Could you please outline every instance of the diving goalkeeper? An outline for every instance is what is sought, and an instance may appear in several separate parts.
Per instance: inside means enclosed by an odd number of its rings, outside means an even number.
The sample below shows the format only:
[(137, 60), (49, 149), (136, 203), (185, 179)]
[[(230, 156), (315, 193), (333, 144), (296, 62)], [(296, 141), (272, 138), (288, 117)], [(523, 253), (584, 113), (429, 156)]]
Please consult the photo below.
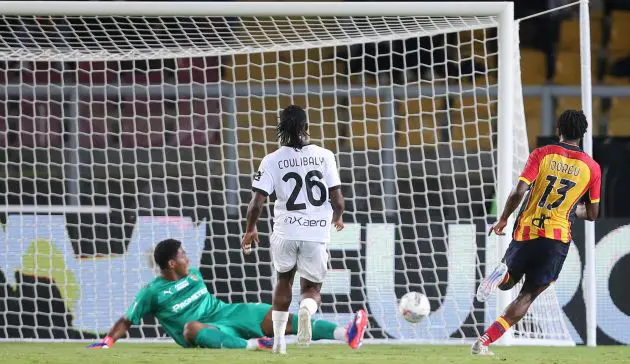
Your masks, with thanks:
[[(111, 348), (118, 339), (124, 336), (132, 324), (139, 324), (143, 316), (150, 314), (155, 316), (169, 336), (182, 347), (223, 348), (258, 350), (271, 349), (274, 340), (265, 336), (273, 336), (273, 324), (271, 314), (271, 304), (247, 303), (227, 304), (210, 294), (199, 271), (189, 267), (189, 261), (179, 241), (170, 239), (159, 242), (154, 251), (154, 258), (162, 273), (139, 291), (134, 302), (123, 317), (118, 320), (105, 338), (100, 342), (87, 346), (91, 348)], [(357, 334), (365, 330), (357, 330), (356, 315), (347, 328), (338, 327), (333, 323), (321, 320), (312, 321), (313, 340), (324, 339), (345, 341), (354, 349), (358, 348), (363, 338), (356, 338)], [(286, 335), (297, 334), (297, 316), (290, 316), (286, 331)]]

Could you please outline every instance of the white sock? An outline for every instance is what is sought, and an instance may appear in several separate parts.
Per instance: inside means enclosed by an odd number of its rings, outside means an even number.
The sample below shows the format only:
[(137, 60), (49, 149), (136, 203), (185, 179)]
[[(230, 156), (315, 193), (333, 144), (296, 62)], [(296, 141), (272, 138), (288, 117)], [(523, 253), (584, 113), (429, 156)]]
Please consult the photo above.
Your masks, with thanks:
[(314, 315), (317, 311), (318, 307), (317, 303), (314, 299), (310, 298), (304, 298), (300, 303), (300, 308), (305, 307), (307, 308), (311, 315)]
[(286, 346), (285, 340), (285, 336), (286, 328), (289, 316), (289, 312), (283, 311), (278, 311), (272, 310), (272, 318), (274, 334), (274, 347), (278, 347), (282, 348)]
[(258, 343), (258, 339), (250, 339), (247, 341), (247, 345), (246, 349), (249, 350), (256, 350), (259, 348)]
[(334, 336), (335, 340), (342, 341), (346, 341), (346, 332), (347, 332), (346, 328), (342, 327), (337, 327), (334, 331)]

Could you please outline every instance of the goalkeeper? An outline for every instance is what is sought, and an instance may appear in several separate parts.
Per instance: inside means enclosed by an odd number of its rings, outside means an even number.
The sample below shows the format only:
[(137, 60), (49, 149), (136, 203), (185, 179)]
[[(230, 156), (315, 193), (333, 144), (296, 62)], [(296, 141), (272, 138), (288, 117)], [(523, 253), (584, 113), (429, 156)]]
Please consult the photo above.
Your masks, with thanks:
[[(162, 273), (139, 291), (134, 302), (123, 317), (118, 320), (108, 334), (101, 342), (90, 345), (89, 348), (110, 348), (119, 338), (124, 336), (132, 324), (139, 324), (144, 315), (153, 314), (161, 324), (167, 334), (183, 347), (250, 349), (250, 350), (271, 349), (273, 340), (264, 336), (273, 336), (273, 324), (271, 316), (271, 304), (248, 303), (226, 304), (209, 293), (198, 269), (189, 268), (189, 261), (178, 240), (168, 239), (159, 243), (154, 250), (154, 258)], [(313, 339), (327, 339), (351, 342), (357, 334), (355, 317), (347, 329), (330, 322), (319, 320), (312, 322)], [(291, 316), (286, 329), (286, 335), (297, 334), (297, 316)]]

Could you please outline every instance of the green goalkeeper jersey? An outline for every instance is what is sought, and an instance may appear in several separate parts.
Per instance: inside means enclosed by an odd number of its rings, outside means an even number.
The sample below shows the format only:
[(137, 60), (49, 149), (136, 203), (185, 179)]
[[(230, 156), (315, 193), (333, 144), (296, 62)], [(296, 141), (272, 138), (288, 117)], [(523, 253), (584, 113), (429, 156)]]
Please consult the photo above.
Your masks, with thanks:
[(167, 334), (182, 346), (189, 346), (182, 334), (186, 323), (192, 321), (207, 323), (213, 322), (213, 317), (223, 309), (227, 304), (221, 301), (209, 293), (198, 270), (190, 267), (188, 276), (175, 281), (170, 281), (160, 277), (155, 278), (138, 292), (134, 302), (125, 315), (126, 319), (137, 325), (145, 315), (152, 314), (157, 318)]

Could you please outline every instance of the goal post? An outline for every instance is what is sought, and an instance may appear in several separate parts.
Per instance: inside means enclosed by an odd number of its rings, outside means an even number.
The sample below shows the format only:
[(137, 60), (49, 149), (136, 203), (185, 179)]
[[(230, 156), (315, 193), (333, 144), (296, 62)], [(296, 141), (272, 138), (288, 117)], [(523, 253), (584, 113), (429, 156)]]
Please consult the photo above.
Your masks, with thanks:
[[(354, 310), (366, 307), (373, 321), (366, 336), (374, 341), (444, 343), (473, 341), (508, 303), (507, 294), (487, 306), (474, 301), (474, 293), (484, 270), (503, 254), (509, 239), (486, 240), (492, 201), (502, 207), (528, 152), (524, 116), (514, 105), (522, 105), (516, 35), (511, 2), (308, 2), (0, 2), (0, 58), (5, 66), (0, 73), (0, 143), (5, 149), (0, 158), (0, 172), (4, 173), (0, 210), (4, 230), (0, 243), (0, 339), (93, 339), (104, 334), (133, 301), (135, 293), (155, 275), (150, 253), (157, 242), (168, 237), (182, 240), (192, 264), (199, 266), (210, 291), (226, 302), (270, 302), (274, 276), (265, 244), (246, 259), (238, 249), (253, 174), (264, 155), (278, 148), (274, 133), (279, 111), (292, 102), (307, 110), (311, 140), (335, 152), (346, 198), (346, 228), (330, 242), (330, 272), (323, 286), (323, 306), (318, 316), (344, 325)], [(428, 295), (433, 313), (416, 327), (397, 316), (397, 299), (412, 289)], [(565, 327), (536, 325), (520, 327), (518, 343), (556, 344), (571, 341)], [(164, 335), (156, 321), (148, 318), (130, 332), (129, 338), (155, 340)], [(542, 320), (561, 309), (551, 294), (532, 319)], [(268, 238), (273, 218), (267, 208), (259, 225), (263, 241)]]

